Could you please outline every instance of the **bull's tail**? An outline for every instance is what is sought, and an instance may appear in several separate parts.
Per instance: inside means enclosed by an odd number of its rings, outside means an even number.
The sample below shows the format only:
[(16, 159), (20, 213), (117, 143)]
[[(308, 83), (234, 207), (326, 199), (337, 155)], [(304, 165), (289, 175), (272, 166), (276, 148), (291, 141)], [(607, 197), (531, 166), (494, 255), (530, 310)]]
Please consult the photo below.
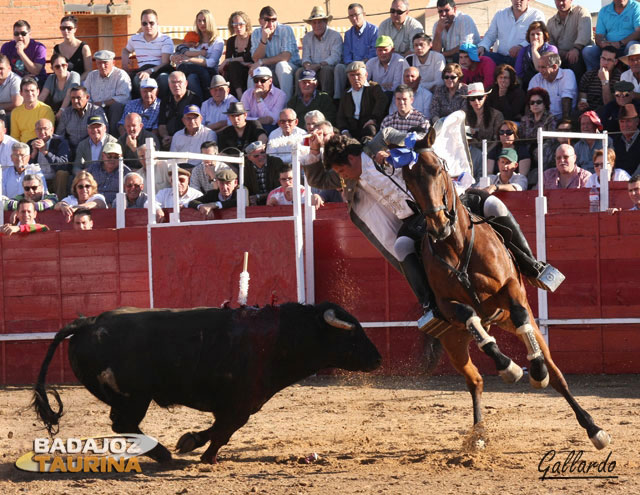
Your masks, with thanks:
[(82, 329), (86, 320), (85, 318), (79, 318), (62, 329), (55, 335), (54, 339), (49, 348), (41, 367), (37, 382), (34, 388), (34, 392), (32, 404), (38, 417), (41, 419), (50, 435), (55, 435), (58, 431), (57, 427), (59, 420), (63, 414), (63, 405), (58, 392), (54, 389), (49, 390), (58, 404), (58, 410), (54, 411), (51, 407), (48, 397), (48, 393), (45, 381), (48, 368), (58, 346), (64, 339)]

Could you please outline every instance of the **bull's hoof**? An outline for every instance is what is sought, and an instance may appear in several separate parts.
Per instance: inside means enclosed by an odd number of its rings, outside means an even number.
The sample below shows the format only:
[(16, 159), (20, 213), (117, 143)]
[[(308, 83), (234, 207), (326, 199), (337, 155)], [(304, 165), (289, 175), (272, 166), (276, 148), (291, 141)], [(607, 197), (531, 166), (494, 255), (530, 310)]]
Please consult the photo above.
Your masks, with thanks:
[(523, 375), (523, 371), (521, 367), (511, 360), (506, 369), (501, 370), (497, 371), (502, 378), (504, 382), (509, 383), (515, 383), (521, 379)]
[(541, 389), (547, 387), (549, 382), (549, 376), (547, 368), (542, 357), (538, 357), (531, 361), (531, 367), (529, 373), (529, 381), (533, 388)]
[(176, 451), (180, 453), (186, 453), (192, 451), (199, 446), (198, 440), (195, 433), (189, 432), (182, 435), (178, 441), (176, 445)]
[(208, 464), (218, 464), (217, 454), (213, 455), (206, 452), (201, 456), (201, 462)]
[(162, 445), (158, 444), (145, 455), (160, 463), (168, 463), (172, 461), (172, 456), (168, 449), (167, 449)]
[(595, 447), (600, 450), (606, 447), (610, 444), (611, 440), (611, 436), (604, 430), (600, 429), (594, 436), (590, 437), (590, 439)]

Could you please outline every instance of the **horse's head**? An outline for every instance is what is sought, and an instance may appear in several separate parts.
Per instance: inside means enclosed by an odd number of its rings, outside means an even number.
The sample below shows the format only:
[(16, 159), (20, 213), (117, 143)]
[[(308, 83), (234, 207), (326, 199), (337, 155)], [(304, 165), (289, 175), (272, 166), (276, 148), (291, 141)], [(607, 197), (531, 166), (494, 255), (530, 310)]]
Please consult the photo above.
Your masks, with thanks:
[(423, 148), (429, 148), (431, 143), (428, 136), (423, 142), (416, 143), (416, 150), (421, 148), (425, 149), (418, 156), (418, 161), (413, 165), (403, 167), (403, 177), (409, 190), (412, 194), (426, 220), (428, 234), (436, 240), (443, 240), (450, 236), (453, 231), (456, 220), (456, 202), (455, 189), (442, 161), (434, 152)]

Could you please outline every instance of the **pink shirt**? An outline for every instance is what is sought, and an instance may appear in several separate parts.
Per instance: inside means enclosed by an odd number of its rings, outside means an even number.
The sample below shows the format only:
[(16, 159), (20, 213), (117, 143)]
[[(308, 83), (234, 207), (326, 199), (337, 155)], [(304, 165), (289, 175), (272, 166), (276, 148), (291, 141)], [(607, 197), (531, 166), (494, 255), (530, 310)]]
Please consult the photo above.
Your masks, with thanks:
[(496, 66), (495, 62), (490, 58), (486, 56), (480, 56), (480, 60), (477, 64), (476, 68), (472, 71), (469, 69), (462, 69), (463, 73), (462, 83), (469, 84), (475, 82), (482, 82), (486, 92), (493, 86), (494, 73)]
[(275, 125), (278, 121), (280, 112), (285, 108), (287, 101), (286, 93), (273, 85), (266, 97), (259, 103), (256, 99), (253, 90), (248, 90), (244, 92), (241, 101), (248, 113), (248, 118), (255, 119), (268, 116), (272, 118)]
[(576, 173), (566, 187), (562, 187), (560, 184), (560, 177), (557, 168), (548, 169), (544, 173), (543, 185), (545, 190), (556, 189), (582, 188), (586, 186), (587, 181), (592, 174), (589, 172), (581, 168), (576, 166)]

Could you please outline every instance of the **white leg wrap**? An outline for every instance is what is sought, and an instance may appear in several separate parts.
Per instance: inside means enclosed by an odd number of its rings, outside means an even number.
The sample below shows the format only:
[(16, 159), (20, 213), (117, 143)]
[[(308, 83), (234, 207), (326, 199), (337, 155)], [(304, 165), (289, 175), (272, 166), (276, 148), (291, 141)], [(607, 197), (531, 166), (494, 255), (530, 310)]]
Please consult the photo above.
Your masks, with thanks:
[(535, 337), (535, 334), (533, 328), (530, 323), (526, 323), (517, 329), (517, 335), (524, 335), (525, 337), (524, 341), (528, 351), (527, 359), (530, 361), (539, 357), (542, 357), (542, 353), (538, 343)]
[(480, 318), (477, 316), (472, 316), (465, 323), (466, 327), (475, 339), (478, 346), (480, 348), (489, 343), (495, 343), (496, 339), (490, 336), (482, 326)]

